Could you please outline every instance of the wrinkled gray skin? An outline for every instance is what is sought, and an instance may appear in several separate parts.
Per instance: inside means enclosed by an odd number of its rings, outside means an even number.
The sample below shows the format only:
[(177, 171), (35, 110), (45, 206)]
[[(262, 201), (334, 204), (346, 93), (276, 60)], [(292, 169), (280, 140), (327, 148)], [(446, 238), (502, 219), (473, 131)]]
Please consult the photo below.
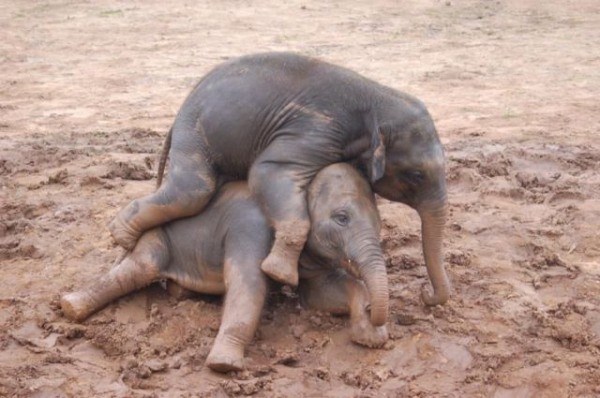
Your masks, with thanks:
[[(434, 292), (423, 290), (422, 298), (427, 305), (443, 304), (449, 298), (450, 286), (442, 261), (442, 241), (447, 209), (443, 150), (431, 117), (423, 104), (415, 98), (365, 78), (347, 69), (311, 58), (289, 53), (266, 53), (238, 58), (219, 65), (206, 75), (190, 93), (177, 115), (168, 139), (170, 163), (167, 181), (157, 192), (133, 201), (118, 214), (109, 226), (114, 239), (125, 248), (131, 248), (144, 231), (174, 219), (199, 213), (210, 200), (222, 179), (247, 179), (252, 193), (275, 230), (275, 241), (270, 253), (261, 265), (262, 270), (276, 280), (293, 285), (298, 283), (297, 262), (310, 228), (305, 189), (320, 169), (338, 162), (347, 162), (366, 174), (376, 193), (388, 199), (404, 203), (416, 209), (421, 218), (424, 258)], [(377, 325), (386, 321), (384, 309), (373, 303), (372, 316)]]
[[(213, 347), (207, 359), (207, 365), (218, 372), (243, 369), (244, 349), (254, 336), (267, 292), (267, 278), (260, 268), (260, 264), (268, 254), (273, 240), (273, 232), (260, 208), (252, 198), (245, 182), (232, 182), (224, 185), (204, 211), (198, 215), (172, 222), (144, 233), (133, 250), (111, 271), (86, 289), (64, 295), (61, 300), (63, 312), (71, 319), (82, 320), (114, 299), (161, 279), (166, 279), (192, 291), (213, 294), (226, 294), (221, 325)], [(312, 225), (307, 246), (300, 260), (300, 292), (302, 302), (314, 308), (335, 313), (350, 313), (352, 341), (371, 347), (381, 346), (388, 340), (387, 327), (371, 324), (368, 309), (371, 301), (377, 301), (388, 311), (387, 276), (381, 248), (379, 244), (380, 221), (370, 186), (351, 166), (342, 163), (327, 167), (316, 176), (309, 189), (309, 203)], [(375, 281), (366, 284), (362, 280)]]

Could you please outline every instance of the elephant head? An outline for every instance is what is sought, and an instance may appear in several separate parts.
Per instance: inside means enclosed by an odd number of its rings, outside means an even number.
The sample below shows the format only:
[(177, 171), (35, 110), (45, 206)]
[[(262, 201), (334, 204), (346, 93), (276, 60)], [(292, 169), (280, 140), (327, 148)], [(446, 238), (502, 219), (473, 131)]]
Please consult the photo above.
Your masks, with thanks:
[(450, 285), (442, 260), (442, 242), (447, 210), (447, 199), (445, 177), (445, 166), (443, 149), (433, 122), (424, 105), (416, 99), (405, 94), (395, 92), (390, 94), (389, 102), (367, 116), (365, 123), (370, 131), (371, 147), (364, 165), (367, 170), (376, 193), (389, 200), (405, 203), (417, 211), (421, 219), (423, 252), (427, 269), (433, 288), (433, 293), (423, 289), (422, 298), (427, 306), (446, 303), (450, 293)]
[(367, 180), (349, 164), (340, 163), (325, 167), (313, 180), (308, 191), (308, 200), (311, 228), (306, 246), (309, 252), (323, 259), (328, 263), (341, 266), (352, 275), (364, 281), (370, 296), (371, 322), (374, 326), (382, 326), (387, 320), (389, 301), (388, 284), (385, 263), (379, 239), (380, 231), (380, 220), (372, 190)]

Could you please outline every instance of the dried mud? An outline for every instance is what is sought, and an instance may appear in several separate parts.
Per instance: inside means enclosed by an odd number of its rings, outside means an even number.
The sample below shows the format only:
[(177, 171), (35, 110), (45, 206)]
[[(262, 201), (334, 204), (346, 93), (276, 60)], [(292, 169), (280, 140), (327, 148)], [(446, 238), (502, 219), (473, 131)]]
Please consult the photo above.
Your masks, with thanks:
[[(600, 166), (599, 122), (600, 62), (598, 56), (600, 12), (597, 2), (526, 1), (286, 2), (238, 0), (221, 2), (51, 2), (37, 3), (0, 1), (3, 36), (0, 50), (0, 397), (210, 397), (229, 396), (394, 397), (600, 397)], [(401, 205), (379, 200), (384, 229), (381, 240), (387, 255), (391, 299), (390, 342), (384, 349), (372, 350), (351, 344), (347, 319), (302, 309), (293, 290), (277, 289), (269, 297), (255, 340), (248, 349), (248, 371), (224, 376), (208, 371), (203, 364), (218, 328), (221, 298), (200, 295), (177, 301), (157, 285), (125, 297), (80, 324), (64, 319), (57, 304), (59, 294), (85, 284), (105, 272), (121, 252), (112, 242), (105, 226), (123, 204), (154, 189), (153, 179), (162, 141), (181, 102), (199, 77), (218, 61), (244, 53), (286, 49), (299, 51), (348, 66), (378, 80), (417, 95), (428, 105), (446, 148), (450, 210), (444, 259), (453, 284), (453, 297), (446, 305), (427, 309), (420, 301), (420, 288), (427, 280), (420, 249), (419, 221), (415, 212)]]

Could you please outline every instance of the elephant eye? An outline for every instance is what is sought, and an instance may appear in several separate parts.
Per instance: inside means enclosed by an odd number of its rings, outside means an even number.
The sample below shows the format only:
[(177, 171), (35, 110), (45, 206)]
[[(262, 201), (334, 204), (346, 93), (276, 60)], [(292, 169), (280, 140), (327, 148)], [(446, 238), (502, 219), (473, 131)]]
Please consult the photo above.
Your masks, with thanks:
[(333, 213), (331, 217), (338, 225), (342, 226), (346, 226), (350, 223), (350, 218), (349, 214), (345, 211), (338, 211), (340, 212)]
[(422, 183), (425, 178), (425, 176), (423, 172), (419, 170), (406, 170), (401, 173), (402, 179), (403, 179), (412, 184), (417, 185), (421, 183)]

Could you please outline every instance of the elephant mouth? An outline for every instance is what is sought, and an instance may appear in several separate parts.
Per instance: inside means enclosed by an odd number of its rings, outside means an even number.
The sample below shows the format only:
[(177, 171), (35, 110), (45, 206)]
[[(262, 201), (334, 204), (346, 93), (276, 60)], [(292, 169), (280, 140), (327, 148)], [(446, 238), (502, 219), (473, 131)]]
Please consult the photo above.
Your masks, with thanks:
[(341, 260), (341, 265), (343, 269), (344, 269), (357, 279), (362, 279), (356, 263), (350, 259), (346, 258), (346, 259)]

